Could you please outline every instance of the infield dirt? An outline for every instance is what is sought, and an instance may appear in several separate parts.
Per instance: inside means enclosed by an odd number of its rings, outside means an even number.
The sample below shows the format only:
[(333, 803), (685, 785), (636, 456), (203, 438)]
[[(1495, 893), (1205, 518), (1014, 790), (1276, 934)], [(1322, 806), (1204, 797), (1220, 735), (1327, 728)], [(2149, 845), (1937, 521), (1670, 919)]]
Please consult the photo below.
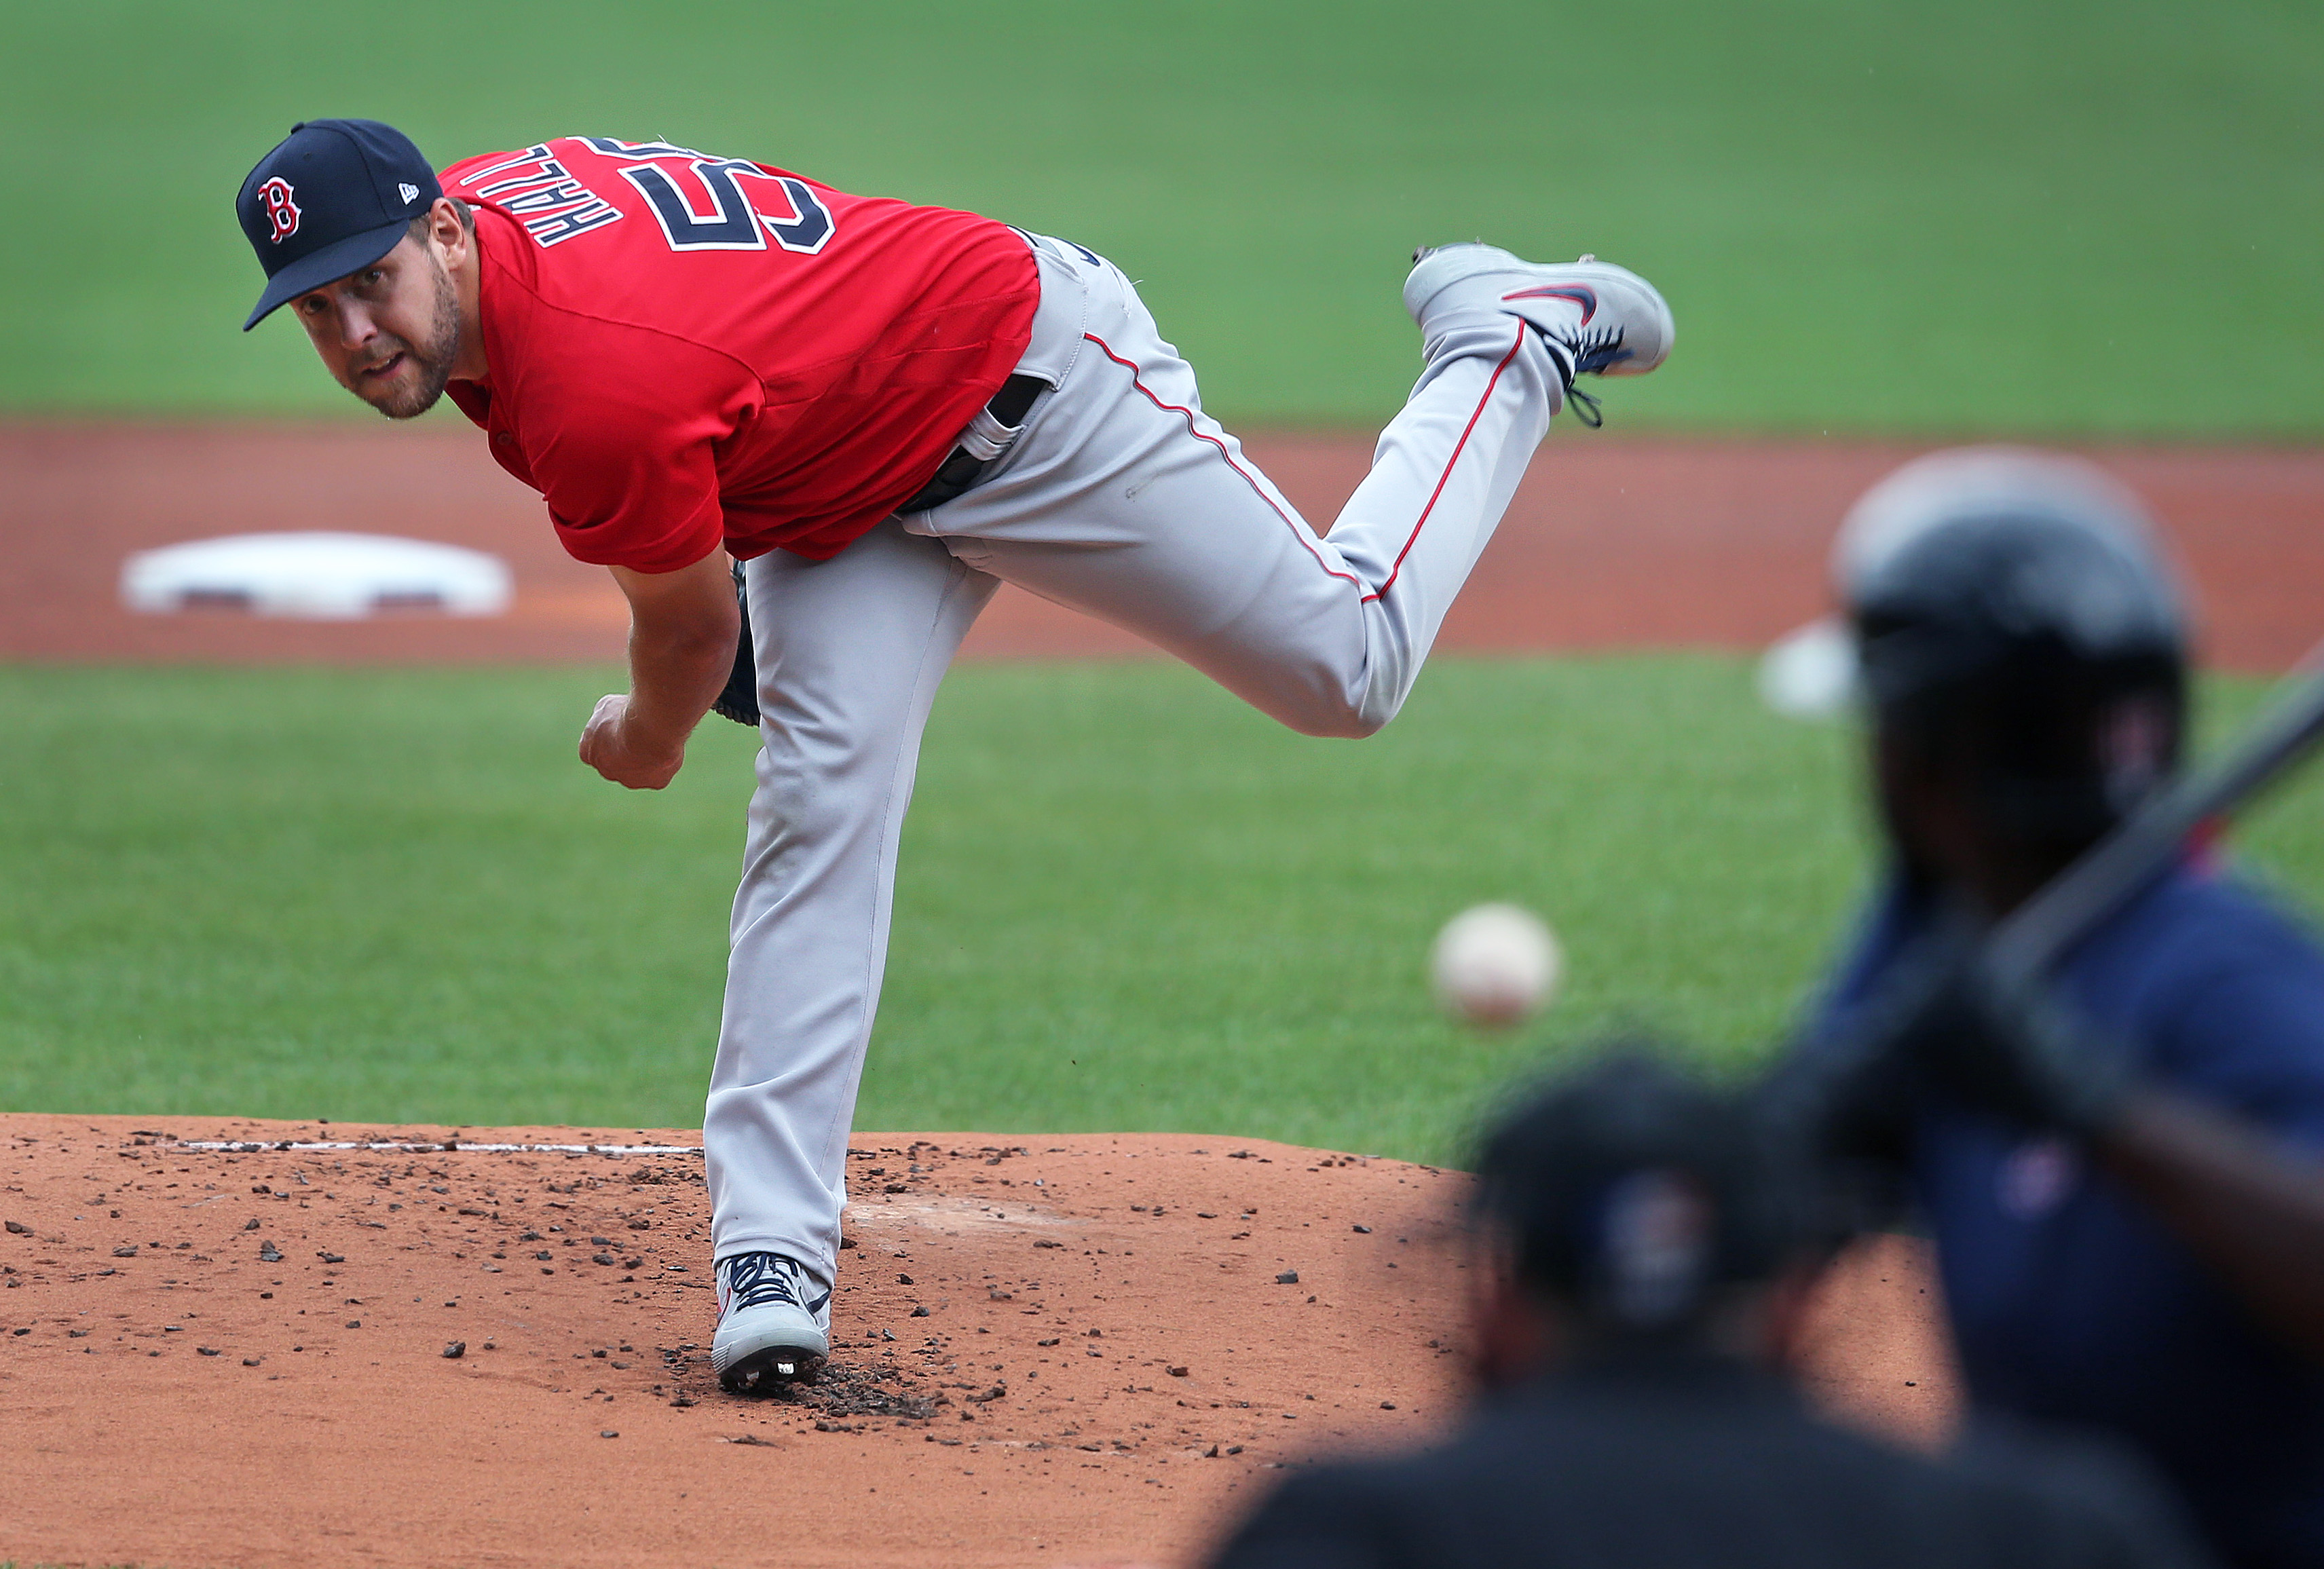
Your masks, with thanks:
[[(322, 1564), (1002, 1565), (1185, 1563), (1286, 1467), (1320, 1454), (1424, 1437), (1455, 1411), (1462, 1373), (1458, 1174), (1355, 1155), (1183, 1136), (858, 1135), (829, 1373), (783, 1399), (726, 1396), (709, 1371), (713, 1288), (697, 1134), (556, 1129), (463, 1130), (15, 1116), (0, 1119), (0, 1426), (9, 1476), (0, 1551), (27, 1562), (263, 1569)], [(1837, 1412), (1912, 1442), (1933, 1441), (1952, 1419), (1950, 1369), (1917, 1250), (1888, 1239), (1844, 1261), (1824, 1289), (1810, 1382)], [(475, 1149), (491, 1143), (597, 1147), (597, 1152)]]
[[(538, 662), (621, 657), (626, 614), (606, 575), (563, 556), (536, 496), (492, 464), (478, 433), (447, 420), (409, 429), (335, 423), (267, 425), (0, 424), (0, 658), (121, 661)], [(1444, 625), (1441, 649), (1474, 651), (1684, 645), (1754, 649), (1826, 609), (1822, 554), (1849, 504), (1872, 480), (1922, 448), (1879, 443), (1672, 441), (1560, 430), (1535, 461), (1503, 524)], [(2116, 448), (2090, 453), (2144, 494), (2186, 560), (2199, 594), (2207, 657), (2232, 669), (2279, 670), (2324, 635), (2324, 452), (2294, 448)], [(510, 614), (477, 621), (424, 614), (335, 623), (257, 620), (236, 613), (134, 615), (116, 597), (122, 562), (131, 551), (225, 533), (318, 529), (400, 534), (487, 549), (510, 562), (516, 589)], [(1134, 655), (1150, 651), (1134, 636), (1004, 587), (963, 651), (969, 657)], [(1327, 523), (1369, 466), (1369, 437), (1258, 433), (1247, 448), (1313, 523)]]

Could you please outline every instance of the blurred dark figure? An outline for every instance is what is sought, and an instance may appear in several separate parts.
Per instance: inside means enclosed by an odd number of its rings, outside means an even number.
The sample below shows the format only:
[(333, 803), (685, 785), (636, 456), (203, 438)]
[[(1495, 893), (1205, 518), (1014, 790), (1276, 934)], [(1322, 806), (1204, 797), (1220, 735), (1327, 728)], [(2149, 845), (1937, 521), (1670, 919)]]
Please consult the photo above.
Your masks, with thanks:
[(1485, 1140), (1474, 1206), (1471, 1324), (1477, 1406), (1446, 1443), (1406, 1458), (1333, 1464), (1295, 1475), (1257, 1510), (1214, 1560), (1215, 1569), (1468, 1569), (1568, 1565), (1604, 1569), (1997, 1569), (2188, 1565), (2207, 1563), (2156, 1493), (2105, 1455), (2030, 1450), (1932, 1461), (1815, 1419), (1776, 1371), (1817, 1264), (1801, 1184), (1738, 1102), (1638, 1051), (1614, 1057), (1523, 1102)]
[[(1808, 1040), (1777, 1077), (1778, 1094), (1821, 1083), (1839, 1152), (1890, 1167), (1936, 1239), (1950, 1315), (1974, 1408), (2099, 1429), (2136, 1447), (2179, 1489), (2218, 1555), (2250, 1569), (2324, 1564), (2324, 958), (2306, 933), (2199, 849), (2085, 938), (2048, 982), (2006, 983), (1972, 959), (1978, 937), (2103, 836), (2177, 768), (2186, 721), (2186, 623), (2180, 593), (2136, 500), (2086, 463), (2030, 453), (1979, 448), (1909, 464), (1859, 501), (1838, 542), (1834, 574), (1856, 634), (1871, 729), (1871, 770), (1892, 868)], [(1886, 1058), (1845, 1070), (1861, 1027), (1914, 988), (1931, 1003)]]

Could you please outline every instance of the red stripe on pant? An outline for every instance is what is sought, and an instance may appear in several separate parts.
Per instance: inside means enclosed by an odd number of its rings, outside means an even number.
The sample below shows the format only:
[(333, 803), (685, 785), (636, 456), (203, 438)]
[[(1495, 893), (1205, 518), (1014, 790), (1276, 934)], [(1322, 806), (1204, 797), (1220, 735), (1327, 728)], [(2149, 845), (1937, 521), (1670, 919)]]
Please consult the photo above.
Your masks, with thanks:
[(1372, 598), (1385, 596), (1398, 577), (1404, 560), (1411, 550), (1439, 498), (1475, 427), (1490, 401), (1500, 376), (1523, 346), (1528, 327), (1520, 319), (1512, 346), (1497, 364), (1483, 392), (1414, 528), (1393, 563), (1391, 572)]
[[(1362, 588), (1361, 581), (1351, 574), (1332, 568), (1316, 549), (1313, 532), (1300, 520), (1284, 512), (1256, 477), (1236, 462), (1223, 442), (1199, 430), (1192, 410), (1165, 402), (1143, 383), (1141, 367), (1118, 354), (1097, 336), (1084, 333), (1084, 340), (1096, 346), (1109, 359), (1132, 372), (1134, 388), (1158, 409), (1179, 415), (1185, 422), (1189, 434), (1214, 448), (1225, 462), (1294, 532), (1306, 550), (1328, 574)], [(1367, 602), (1378, 595), (1365, 595)]]

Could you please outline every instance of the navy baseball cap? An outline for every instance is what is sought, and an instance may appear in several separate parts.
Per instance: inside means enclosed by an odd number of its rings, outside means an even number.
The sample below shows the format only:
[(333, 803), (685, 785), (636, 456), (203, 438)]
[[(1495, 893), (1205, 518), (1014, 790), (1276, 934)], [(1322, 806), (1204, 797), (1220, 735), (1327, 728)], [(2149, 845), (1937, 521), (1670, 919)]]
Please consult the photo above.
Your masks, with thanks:
[(437, 175), (411, 141), (392, 126), (370, 120), (325, 119), (300, 123), (248, 173), (236, 199), (237, 217), (268, 276), (268, 283), (244, 328), (247, 332), (281, 303), (370, 265), (395, 247), (410, 222), (442, 195)]

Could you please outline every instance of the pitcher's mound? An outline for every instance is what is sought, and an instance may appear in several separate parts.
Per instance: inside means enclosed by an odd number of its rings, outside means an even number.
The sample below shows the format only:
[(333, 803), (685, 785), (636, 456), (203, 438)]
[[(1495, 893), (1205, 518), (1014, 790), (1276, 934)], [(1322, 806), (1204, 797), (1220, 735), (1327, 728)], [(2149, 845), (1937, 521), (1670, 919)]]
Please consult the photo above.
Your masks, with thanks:
[[(0, 1555), (31, 1562), (260, 1568), (321, 1564), (1021, 1565), (1188, 1558), (1284, 1465), (1323, 1450), (1423, 1438), (1457, 1400), (1462, 1263), (1447, 1231), (1462, 1179), (1423, 1166), (1263, 1143), (1185, 1136), (858, 1135), (828, 1369), (817, 1382), (757, 1400), (724, 1395), (708, 1369), (714, 1294), (698, 1133), (387, 1129), (338, 1125), (9, 1116), (0, 1195), (0, 1450), (14, 1500)], [(1950, 1392), (1914, 1256), (1877, 1249), (1835, 1290), (1829, 1389), (1898, 1431), (1928, 1433), (1945, 1419)]]

